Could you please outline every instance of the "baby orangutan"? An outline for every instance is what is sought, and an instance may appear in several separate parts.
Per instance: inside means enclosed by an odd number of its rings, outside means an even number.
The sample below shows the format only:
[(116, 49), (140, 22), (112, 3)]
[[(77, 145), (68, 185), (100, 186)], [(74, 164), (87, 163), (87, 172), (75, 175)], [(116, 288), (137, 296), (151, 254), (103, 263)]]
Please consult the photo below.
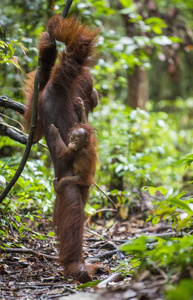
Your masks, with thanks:
[[(69, 184), (78, 185), (84, 190), (83, 197), (83, 203), (85, 204), (87, 200), (88, 193), (88, 189), (94, 182), (94, 177), (96, 166), (97, 157), (96, 152), (96, 141), (94, 133), (94, 128), (88, 124), (81, 123), (76, 125), (70, 130), (69, 135), (68, 145), (66, 146), (61, 137), (58, 129), (52, 124), (50, 127), (50, 131), (52, 135), (54, 142), (56, 145), (56, 150), (58, 153), (58, 157), (60, 157), (62, 162), (63, 168), (68, 172), (72, 167), (72, 172), (73, 176), (66, 176), (59, 179), (57, 178), (54, 179), (54, 188), (57, 193), (61, 191), (64, 185)], [(85, 193), (87, 189), (87, 193)]]

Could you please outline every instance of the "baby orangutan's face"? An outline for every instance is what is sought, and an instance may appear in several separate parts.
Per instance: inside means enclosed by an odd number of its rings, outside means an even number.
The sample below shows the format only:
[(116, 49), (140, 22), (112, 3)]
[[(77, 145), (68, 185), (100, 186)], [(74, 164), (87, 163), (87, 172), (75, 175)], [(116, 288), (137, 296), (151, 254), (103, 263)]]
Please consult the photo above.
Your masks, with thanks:
[(78, 128), (78, 129), (73, 130), (71, 135), (70, 136), (69, 141), (68, 148), (73, 151), (76, 151), (82, 148), (87, 144), (88, 140), (88, 134), (86, 130), (82, 128)]

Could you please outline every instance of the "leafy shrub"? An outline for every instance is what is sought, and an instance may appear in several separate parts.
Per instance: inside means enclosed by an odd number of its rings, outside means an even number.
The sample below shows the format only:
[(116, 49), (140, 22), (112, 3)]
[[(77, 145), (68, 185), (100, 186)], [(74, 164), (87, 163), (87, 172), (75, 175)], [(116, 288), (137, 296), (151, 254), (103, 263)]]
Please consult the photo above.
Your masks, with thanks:
[[(97, 128), (97, 135), (99, 142), (99, 155), (100, 167), (97, 176), (97, 181), (108, 186), (111, 178), (113, 170), (119, 178), (123, 176), (125, 189), (130, 190), (134, 187), (141, 187), (145, 185), (154, 186), (164, 185), (168, 186), (179, 187), (180, 182), (183, 185), (184, 165), (175, 165), (175, 162), (188, 152), (191, 146), (190, 134), (193, 135), (189, 130), (179, 129), (178, 124), (176, 121), (176, 116), (162, 112), (147, 112), (140, 110), (132, 110), (119, 102), (112, 102), (114, 103), (101, 104), (90, 118), (90, 122)], [(182, 137), (187, 142), (181, 148)], [(184, 117), (182, 111), (179, 115), (178, 121)]]

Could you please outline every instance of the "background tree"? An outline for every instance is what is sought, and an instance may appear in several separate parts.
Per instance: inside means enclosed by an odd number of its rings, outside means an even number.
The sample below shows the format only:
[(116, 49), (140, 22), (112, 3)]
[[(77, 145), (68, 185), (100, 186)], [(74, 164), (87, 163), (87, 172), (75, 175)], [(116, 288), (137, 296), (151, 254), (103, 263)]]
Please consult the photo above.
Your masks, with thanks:
[[(179, 166), (177, 172), (173, 172), (175, 161), (191, 150), (192, 106), (191, 101), (176, 99), (176, 95), (192, 97), (192, 79), (189, 66), (192, 58), (191, 38), (192, 12), (192, 5), (191, 1), (182, 2), (173, 0), (169, 5), (165, 1), (147, 2), (120, 1), (121, 6), (117, 7), (117, 1), (101, 1), (88, 0), (84, 2), (73, 0), (72, 13), (76, 13), (82, 20), (92, 25), (101, 27), (101, 33), (98, 44), (99, 56), (98, 63), (92, 72), (94, 77), (95, 86), (100, 95), (100, 103), (97, 109), (90, 118), (90, 122), (98, 129), (98, 137), (101, 147), (99, 152), (101, 164), (97, 174), (97, 180), (122, 204), (139, 197), (132, 191), (139, 191), (142, 186), (151, 184), (156, 186), (162, 183), (168, 185), (176, 186), (185, 184), (182, 178), (191, 179), (191, 170), (184, 174), (183, 167)], [(7, 0), (5, 5), (0, 4), (1, 12), (2, 42), (8, 46), (1, 48), (1, 70), (0, 74), (1, 86), (1, 93), (24, 104), (22, 88), (22, 82), (26, 72), (31, 71), (37, 67), (37, 40), (42, 30), (45, 30), (46, 22), (52, 14), (62, 11), (64, 1), (50, 2), (39, 0), (32, 3), (26, 2), (24, 6), (12, 0)], [(27, 198), (34, 211), (37, 203), (42, 203), (48, 212), (53, 199), (52, 192), (52, 168), (48, 153), (39, 145), (34, 145), (26, 170), (10, 194), (26, 203)], [(134, 111), (128, 107), (128, 77), (135, 78), (135, 72), (136, 68), (146, 75), (145, 86), (149, 85), (149, 94), (154, 100), (146, 102), (146, 107), (150, 114), (140, 110)], [(2, 171), (0, 185), (2, 190), (12, 176), (17, 165), (22, 147), (21, 145), (4, 136), (0, 142), (0, 151)], [(16, 121), (22, 122), (22, 118), (15, 112), (1, 108), (1, 118), (6, 122), (15, 127), (22, 128)], [(182, 94), (174, 92), (168, 71), (171, 64), (175, 77), (181, 78), (180, 83), (173, 86)], [(100, 193), (93, 191), (93, 200), (101, 207)], [(130, 94), (133, 87), (133, 94), (138, 95), (138, 80), (134, 80), (135, 84), (130, 87)], [(10, 63), (17, 60), (22, 70)], [(179, 22), (184, 25), (182, 32), (176, 25)], [(147, 100), (147, 89), (142, 89), (140, 93), (145, 95)], [(164, 98), (174, 100), (170, 103), (159, 100)], [(174, 13), (174, 18), (167, 17), (170, 10)], [(129, 22), (127, 29), (124, 22), (125, 18)], [(176, 115), (166, 114), (174, 110)], [(129, 37), (126, 29), (132, 31)], [(28, 171), (33, 169), (33, 174), (29, 175)], [(145, 99), (140, 106), (145, 107)], [(170, 57), (174, 57), (175, 65)], [(15, 17), (21, 15), (21, 20)], [(165, 23), (173, 21), (172, 25)], [(7, 116), (13, 119), (8, 121)], [(43, 180), (48, 177), (48, 181)]]

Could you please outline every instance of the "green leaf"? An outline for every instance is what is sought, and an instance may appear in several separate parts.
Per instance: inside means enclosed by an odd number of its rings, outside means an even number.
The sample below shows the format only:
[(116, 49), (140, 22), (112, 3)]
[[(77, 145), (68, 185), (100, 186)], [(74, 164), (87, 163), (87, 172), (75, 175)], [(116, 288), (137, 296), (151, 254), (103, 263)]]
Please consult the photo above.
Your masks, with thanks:
[(15, 216), (16, 221), (20, 223), (21, 219), (20, 216), (16, 215)]
[(93, 282), (88, 282), (84, 284), (82, 284), (76, 287), (76, 289), (82, 289), (86, 288), (95, 287), (99, 282), (100, 284), (101, 280), (97, 280)]
[(48, 231), (48, 236), (52, 237), (55, 236), (55, 232), (51, 231), (49, 233)]
[(120, 250), (129, 253), (127, 254), (132, 254), (141, 253), (141, 255), (147, 250), (146, 245), (147, 237), (143, 236), (140, 237), (135, 239), (131, 241), (129, 241), (121, 246), (120, 245)]
[(85, 213), (90, 216), (94, 215), (96, 211), (96, 209), (92, 207), (89, 203), (86, 203), (85, 208)]
[(181, 208), (182, 209), (184, 209), (188, 212), (193, 214), (192, 210), (191, 209), (185, 202), (186, 201), (175, 199), (177, 198), (173, 198), (173, 199), (168, 200), (169, 203), (174, 204)]
[(122, 5), (122, 6), (126, 7), (126, 8), (131, 6), (133, 3), (133, 1), (131, 0), (120, 0), (120, 2)]
[(167, 297), (166, 299), (171, 300), (183, 300), (181, 299), (191, 300), (193, 296), (193, 290), (192, 279), (181, 279), (177, 285), (170, 286), (166, 289), (166, 293)]

